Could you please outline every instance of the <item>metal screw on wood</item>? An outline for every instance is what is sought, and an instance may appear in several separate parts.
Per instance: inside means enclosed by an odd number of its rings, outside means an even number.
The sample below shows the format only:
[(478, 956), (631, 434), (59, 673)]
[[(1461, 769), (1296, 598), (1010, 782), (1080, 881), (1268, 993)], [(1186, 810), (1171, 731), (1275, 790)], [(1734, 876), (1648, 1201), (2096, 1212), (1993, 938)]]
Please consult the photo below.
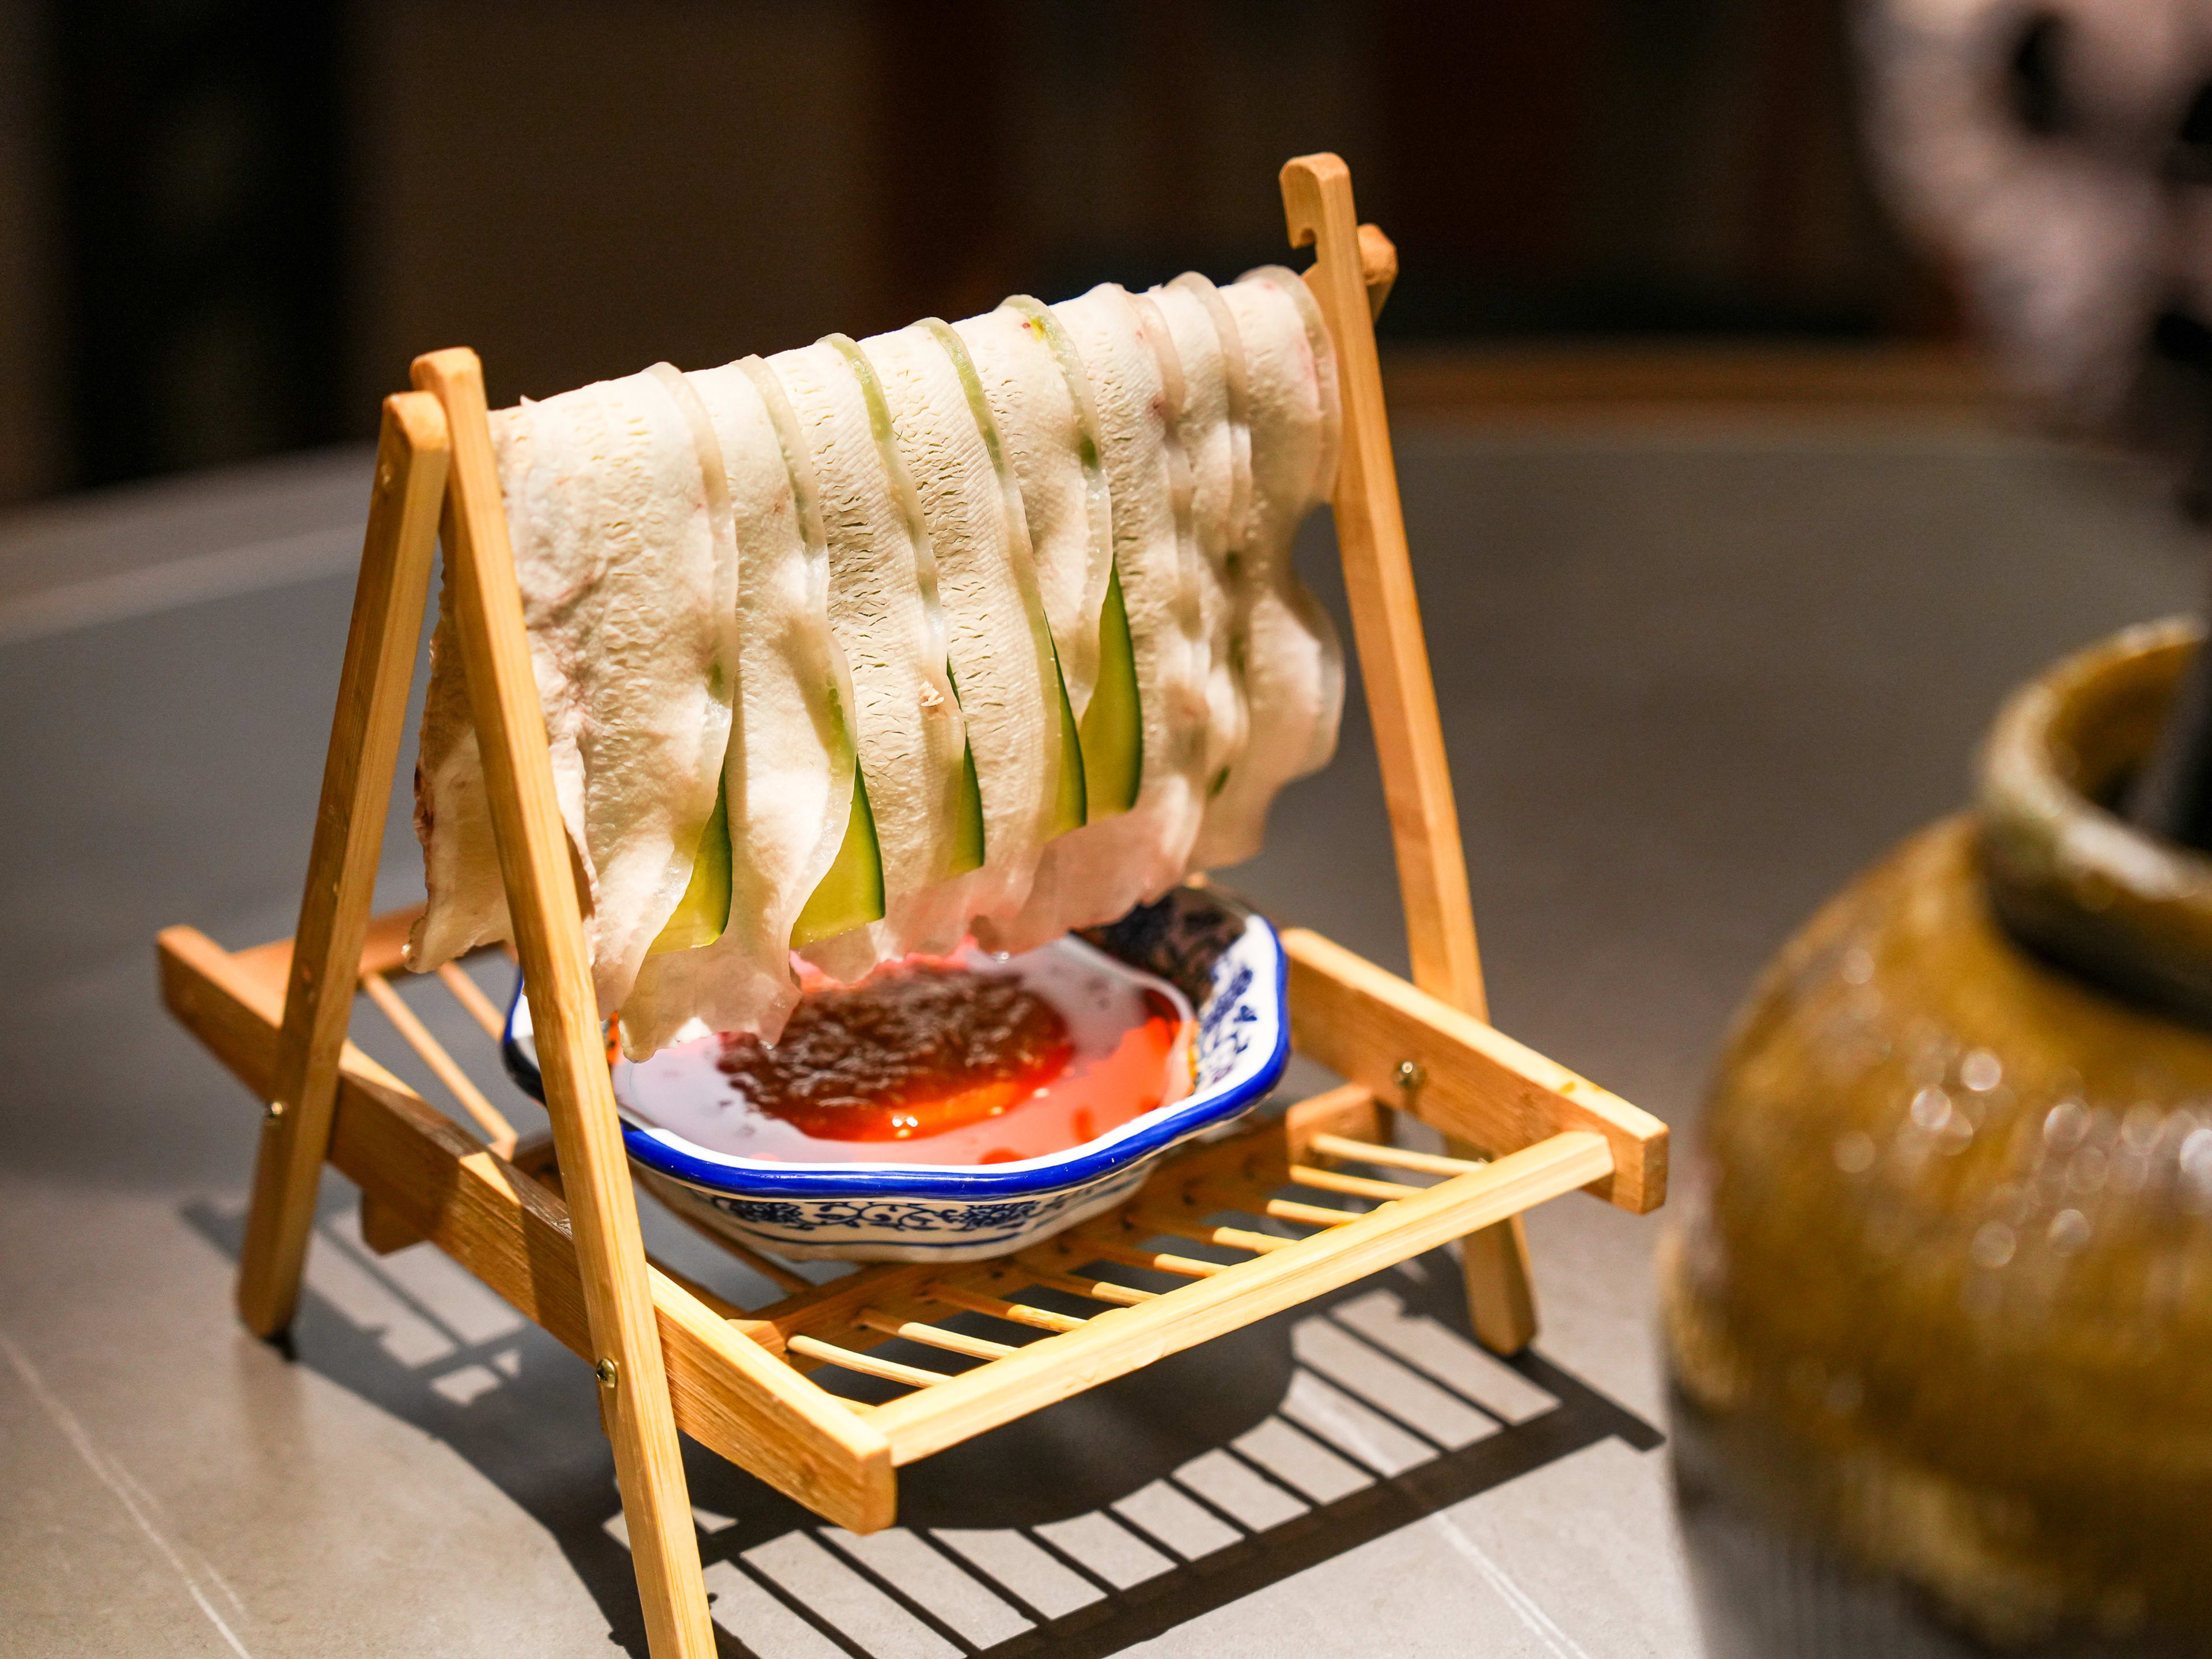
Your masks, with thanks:
[(616, 1361), (611, 1358), (599, 1359), (594, 1368), (595, 1373), (603, 1387), (612, 1389), (617, 1381), (618, 1368)]
[(1401, 1089), (1409, 1093), (1419, 1090), (1427, 1081), (1426, 1067), (1421, 1063), (1412, 1060), (1404, 1060), (1397, 1065), (1395, 1074), (1395, 1081)]
[(265, 1121), (274, 1122), (282, 1117), (285, 1109), (283, 1103), (280, 1101), (272, 1101), (267, 1104), (264, 1114)]

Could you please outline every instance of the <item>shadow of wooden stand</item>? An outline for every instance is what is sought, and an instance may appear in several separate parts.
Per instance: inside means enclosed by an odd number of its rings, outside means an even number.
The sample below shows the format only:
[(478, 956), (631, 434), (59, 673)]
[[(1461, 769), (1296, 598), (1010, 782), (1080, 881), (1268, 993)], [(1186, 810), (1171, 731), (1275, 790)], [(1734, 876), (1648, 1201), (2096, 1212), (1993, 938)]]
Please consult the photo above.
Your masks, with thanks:
[[(1495, 1351), (1518, 1352), (1536, 1328), (1520, 1214), (1577, 1188), (1641, 1214), (1664, 1198), (1666, 1126), (1489, 1027), (1455, 810), (1407, 555), (1371, 323), (1396, 271), (1388, 238), (1357, 222), (1345, 165), (1327, 154), (1292, 160), (1280, 175), (1291, 243), (1317, 249), (1306, 278), (1334, 339), (1343, 410), (1342, 453), (1333, 507), (1394, 840), (1413, 967), (1411, 984), (1305, 930), (1285, 933), (1294, 1046), (1349, 1081), (1243, 1134), (1172, 1158), (1120, 1209), (1003, 1260), (963, 1266), (873, 1266), (819, 1286), (751, 1252), (744, 1259), (790, 1293), (766, 1309), (742, 1310), (647, 1256), (620, 1133), (492, 455), (480, 364), (465, 348), (417, 359), (415, 391), (387, 398), (364, 552), (299, 927), (295, 938), (232, 955), (187, 927), (167, 929), (158, 941), (167, 1004), (268, 1105), (240, 1262), (238, 1307), (252, 1330), (274, 1336), (293, 1318), (325, 1161), (362, 1187), (363, 1235), (378, 1249), (428, 1237), (596, 1368), (651, 1652), (660, 1659), (716, 1651), (677, 1433), (680, 1430), (844, 1528), (866, 1534), (892, 1522), (898, 1467), (1459, 1238), (1475, 1331)], [(503, 880), (529, 995), (552, 1134), (523, 1144), (417, 1020), (393, 1018), (487, 1136), (479, 1142), (347, 1041), (356, 990), (405, 1014), (389, 984), (410, 916), (369, 917), (370, 896), (434, 545), (441, 528)], [(1441, 1130), (1447, 1156), (1393, 1146), (1386, 1105)], [(489, 1030), (497, 1019), (458, 971), (444, 980)], [(890, 1343), (939, 1356), (939, 1370), (881, 1352)]]

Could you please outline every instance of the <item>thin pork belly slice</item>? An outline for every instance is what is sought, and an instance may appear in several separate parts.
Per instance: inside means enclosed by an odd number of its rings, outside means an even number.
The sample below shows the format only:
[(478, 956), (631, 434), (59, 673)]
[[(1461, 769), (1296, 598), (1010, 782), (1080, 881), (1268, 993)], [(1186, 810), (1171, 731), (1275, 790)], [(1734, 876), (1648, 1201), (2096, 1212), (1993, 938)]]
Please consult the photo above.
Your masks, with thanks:
[(828, 606), (831, 631), (847, 659), (854, 687), (855, 741), (881, 853), (886, 904), (884, 919), (810, 945), (802, 953), (830, 976), (848, 981), (915, 949), (947, 949), (957, 940), (965, 889), (955, 889), (967, 749), (965, 726), (947, 673), (945, 637), (927, 544), (917, 544), (914, 525), (918, 518), (887, 469), (861, 381), (835, 337), (768, 360), (798, 419), (819, 487), (830, 569)]
[(1250, 726), (1244, 750), (1209, 802), (1191, 861), (1195, 869), (1238, 863), (1260, 851), (1268, 809), (1284, 784), (1325, 766), (1334, 750), (1344, 695), (1341, 648), (1332, 621), (1297, 576), (1291, 556), (1298, 526), (1333, 485), (1337, 415), (1333, 349), (1301, 281), (1292, 273), (1273, 267), (1248, 276), (1221, 293), (1243, 345), (1254, 485), (1249, 540), (1238, 564), (1237, 648), (1243, 666)]
[[(411, 932), (404, 957), (412, 972), (428, 972), (470, 950), (513, 936), (458, 637), (451, 568), (447, 566), (431, 647), (431, 670), (418, 741), (414, 823), (425, 860), (426, 905)], [(590, 462), (575, 449), (568, 408), (526, 402), (516, 409), (493, 412), (490, 421), (511, 547), (520, 565), (525, 548), (565, 538), (568, 558), (583, 558), (574, 520), (589, 514), (577, 503), (595, 488), (591, 479), (563, 482)], [(574, 734), (577, 719), (574, 690), (563, 665), (532, 636), (532, 672), (549, 732), (555, 787), (585, 893), (591, 893), (590, 855), (576, 827), (583, 809), (583, 780)]]
[(1023, 300), (951, 325), (967, 348), (1015, 483), (1036, 582), (1073, 714), (1080, 722), (1089, 706), (1099, 665), (1099, 623), (1113, 560), (1112, 521), (1091, 393), (1079, 356), (1041, 303)]
[(1177, 425), (1178, 440), (1190, 466), (1193, 483), (1191, 520), (1199, 557), (1193, 566), (1199, 586), (1201, 659), (1206, 665), (1206, 717), (1197, 773), (1208, 793), (1221, 787), (1246, 744), (1249, 720), (1242, 670), (1235, 653), (1237, 562), (1246, 539), (1251, 490), (1249, 432), (1246, 423), (1246, 386), (1241, 342), (1217, 290), (1202, 276), (1191, 272), (1148, 293), (1171, 338), (1183, 375), (1184, 394)]
[(1027, 897), (1037, 859), (1060, 806), (1063, 759), (1079, 764), (1079, 755), (1064, 755), (1062, 698), (1052, 640), (1039, 596), (1019, 502), (998, 451), (997, 433), (963, 345), (945, 324), (932, 320), (860, 343), (888, 405), (897, 453), (915, 489), (937, 573), (952, 678), (967, 731), (980, 793), (985, 860), (969, 890), (967, 923), (1011, 921)]
[[(1304, 326), (1313, 363), (1322, 414), (1320, 442), (1309, 511), (1330, 501), (1336, 485), (1341, 452), (1341, 399), (1333, 340), (1318, 303), (1303, 276), (1284, 266), (1262, 266), (1247, 273), (1239, 280), (1261, 283), (1291, 296)], [(1292, 600), (1322, 644), (1321, 665), (1324, 678), (1322, 712), (1314, 724), (1310, 745), (1297, 776), (1308, 775), (1325, 767), (1334, 757), (1340, 731), (1344, 680), (1341, 646), (1332, 617), (1297, 577), (1287, 551), (1278, 567), (1290, 582)], [(1285, 545), (1295, 539), (1294, 526)]]
[(640, 1058), (667, 1045), (695, 1018), (711, 1029), (777, 1039), (799, 994), (788, 947), (795, 919), (836, 857), (850, 814), (855, 755), (848, 717), (854, 702), (850, 676), (830, 627), (828, 550), (811, 461), (781, 385), (758, 357), (684, 377), (710, 423), (725, 480), (730, 538), (738, 556), (735, 621), (740, 674), (723, 777), (732, 862), (730, 917), (722, 936), (702, 948), (647, 956), (621, 1018), (625, 1050)]
[[(735, 687), (734, 550), (715, 535), (692, 419), (653, 371), (494, 414), (491, 431), (561, 809), (591, 891), (586, 928), (601, 1012), (612, 1012), (627, 997), (648, 948), (683, 896), (720, 785)], [(452, 685), (439, 694), (438, 730), (423, 733), (441, 763), (427, 770), (427, 867), (433, 882), (456, 861), (436, 844), (448, 829), (467, 830), (479, 783), (455, 775), (465, 748), (451, 737)], [(437, 965), (441, 948), (468, 931), (427, 912), (410, 957), (418, 971)], [(434, 885), (433, 912), (451, 901)], [(438, 793), (453, 787), (453, 812)]]
[(481, 757), (469, 705), (453, 611), (453, 586), (449, 577), (441, 589), (439, 617), (432, 636), (430, 673), (420, 730), (415, 781), (414, 827), (423, 850), (428, 902), (410, 933), (405, 960), (413, 971), (426, 972), (481, 945), (511, 938), (511, 922), (498, 862)]
[(1190, 504), (1191, 476), (1176, 437), (1176, 417), (1182, 394), (1179, 364), (1157, 323), (1149, 337), (1139, 309), (1123, 289), (1105, 284), (1051, 309), (1077, 348), (1095, 400), (1112, 512), (1115, 565), (1128, 618), (1141, 718), (1142, 767), (1137, 798), (1129, 811), (1093, 821), (1049, 844), (1018, 931), (1025, 937), (1110, 921), (1181, 880), (1203, 804), (1197, 769), (1207, 711)]

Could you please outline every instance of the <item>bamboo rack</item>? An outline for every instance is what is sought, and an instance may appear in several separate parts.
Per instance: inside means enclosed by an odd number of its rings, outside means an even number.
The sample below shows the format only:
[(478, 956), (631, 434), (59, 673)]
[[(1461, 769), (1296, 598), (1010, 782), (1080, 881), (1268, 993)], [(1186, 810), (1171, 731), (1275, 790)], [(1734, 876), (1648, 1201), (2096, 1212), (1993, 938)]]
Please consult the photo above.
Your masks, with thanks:
[[(1463, 1241), (1472, 1325), (1487, 1346), (1510, 1353), (1534, 1337), (1536, 1316), (1519, 1218), (1530, 1206), (1579, 1188), (1639, 1214), (1664, 1200), (1666, 1126), (1490, 1027), (1449, 771), (1406, 544), (1371, 322), (1397, 270), (1388, 238), (1358, 222), (1343, 162), (1323, 154), (1292, 160), (1280, 175), (1291, 245), (1316, 247), (1307, 278), (1335, 340), (1343, 404), (1343, 461), (1333, 506), (1389, 810), (1413, 965), (1411, 983), (1305, 930), (1285, 932), (1294, 1046), (1347, 1081), (1254, 1128), (1170, 1158), (1117, 1210), (1001, 1260), (962, 1266), (873, 1265), (817, 1285), (769, 1257), (717, 1240), (786, 1294), (769, 1306), (744, 1310), (647, 1256), (611, 1092), (492, 458), (480, 366), (465, 349), (417, 359), (414, 390), (386, 398), (365, 544), (300, 921), (294, 938), (232, 953), (187, 927), (157, 939), (163, 994), (171, 1011), (267, 1105), (238, 1285), (240, 1316), (265, 1336), (292, 1320), (325, 1161), (361, 1188), (363, 1237), (383, 1252), (428, 1238), (595, 1368), (653, 1655), (701, 1659), (715, 1652), (677, 1436), (685, 1433), (842, 1526), (863, 1534), (891, 1523), (898, 1467), (1456, 1238)], [(390, 985), (414, 913), (368, 913), (435, 543), (442, 531), (456, 597), (459, 635), (553, 1128), (523, 1139)], [(447, 1091), (476, 1133), (434, 1107), (348, 1040), (356, 994), (374, 1004)], [(444, 969), (438, 979), (492, 1042), (500, 1014), (463, 971)], [(1390, 1109), (1441, 1130), (1445, 1155), (1393, 1146)]]

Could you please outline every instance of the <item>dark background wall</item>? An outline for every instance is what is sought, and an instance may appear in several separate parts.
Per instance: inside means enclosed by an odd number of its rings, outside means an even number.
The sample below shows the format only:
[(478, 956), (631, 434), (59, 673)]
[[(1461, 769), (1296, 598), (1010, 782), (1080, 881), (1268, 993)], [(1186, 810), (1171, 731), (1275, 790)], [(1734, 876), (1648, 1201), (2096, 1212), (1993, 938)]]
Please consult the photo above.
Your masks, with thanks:
[(1402, 342), (1662, 334), (1696, 338), (1940, 332), (1946, 307), (1897, 251), (1868, 194), (1852, 135), (1847, 41), (1837, 0), (1483, 0), (1460, 4), (1240, 0), (1097, 5), (1016, 0), (951, 6), (845, 0), (777, 4), (671, 0), (0, 0), (0, 501), (362, 435), (416, 350), (464, 341), (484, 353), (495, 398), (548, 392), (665, 357), (685, 366), (988, 306), (1011, 290), (1060, 297), (1101, 278), (1146, 282), (1194, 265), (1221, 276), (1285, 253), (1273, 173), (1287, 155), (1329, 147), (1352, 161), (1364, 211), (1393, 232), (1405, 267), (1385, 327)]

